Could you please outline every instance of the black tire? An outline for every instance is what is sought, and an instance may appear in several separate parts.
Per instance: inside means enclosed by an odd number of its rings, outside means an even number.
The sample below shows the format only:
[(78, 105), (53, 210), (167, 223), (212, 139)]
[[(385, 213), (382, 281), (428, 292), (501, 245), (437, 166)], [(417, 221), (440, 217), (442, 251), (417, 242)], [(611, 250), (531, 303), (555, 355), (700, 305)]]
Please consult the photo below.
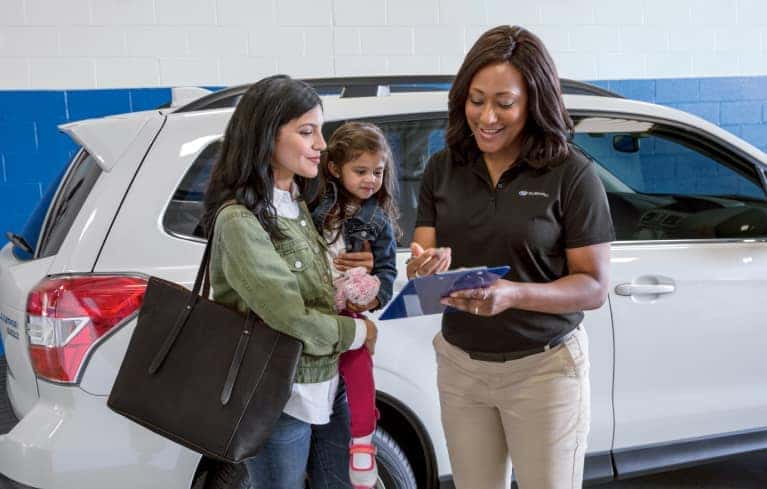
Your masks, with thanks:
[(377, 461), (379, 476), (379, 482), (376, 489), (417, 489), (417, 484), (416, 479), (409, 461), (395, 440), (382, 428), (378, 427), (374, 435), (374, 444), (377, 448)]

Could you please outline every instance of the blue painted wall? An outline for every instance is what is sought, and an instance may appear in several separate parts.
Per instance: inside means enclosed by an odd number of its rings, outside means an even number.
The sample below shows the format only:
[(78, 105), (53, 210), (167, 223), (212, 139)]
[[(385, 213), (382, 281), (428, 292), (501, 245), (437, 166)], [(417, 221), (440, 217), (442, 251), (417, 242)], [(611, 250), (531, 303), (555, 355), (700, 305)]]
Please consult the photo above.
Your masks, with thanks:
[[(118, 113), (156, 108), (169, 101), (170, 93), (166, 88), (142, 89), (47, 91), (0, 91), (0, 210), (0, 245), (5, 243), (5, 231), (19, 232), (35, 204), (55, 177), (74, 154), (76, 147), (66, 136), (58, 132), (57, 125), (67, 122)], [(721, 126), (767, 152), (767, 76), (755, 77), (637, 80), (601, 80), (594, 83), (630, 98), (672, 106), (693, 113)]]
[(57, 126), (62, 123), (112, 114), (151, 109), (169, 101), (170, 95), (169, 89), (144, 89), (49, 91), (0, 91), (0, 210), (0, 225), (1, 243), (6, 243), (5, 232), (11, 230), (18, 233), (29, 214), (46, 189), (75, 153), (76, 147), (68, 137), (58, 131)]
[(767, 76), (752, 77), (701, 78), (679, 79), (599, 81), (593, 83), (631, 98), (669, 106), (695, 114), (726, 129), (763, 150), (767, 151)]

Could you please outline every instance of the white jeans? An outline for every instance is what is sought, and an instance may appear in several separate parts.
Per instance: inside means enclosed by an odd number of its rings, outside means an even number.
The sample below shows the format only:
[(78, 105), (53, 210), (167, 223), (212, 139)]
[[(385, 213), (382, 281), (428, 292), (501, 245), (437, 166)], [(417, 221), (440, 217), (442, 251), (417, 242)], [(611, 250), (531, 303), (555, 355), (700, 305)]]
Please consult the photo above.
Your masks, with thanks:
[(545, 352), (506, 362), (489, 362), (470, 359), (467, 353), (447, 342), (440, 332), (434, 339), (438, 365), (438, 380), (442, 417), (456, 489), (505, 489), (509, 487), (512, 460), (520, 489), (580, 489), (582, 485), (583, 467), (590, 421), (590, 398), (588, 338), (582, 326), (560, 345)]

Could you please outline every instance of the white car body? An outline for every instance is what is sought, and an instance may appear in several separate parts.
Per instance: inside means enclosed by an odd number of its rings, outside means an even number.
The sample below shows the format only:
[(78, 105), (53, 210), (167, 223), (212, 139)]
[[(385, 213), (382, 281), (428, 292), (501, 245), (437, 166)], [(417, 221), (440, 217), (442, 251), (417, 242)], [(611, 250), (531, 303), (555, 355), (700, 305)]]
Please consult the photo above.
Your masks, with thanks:
[[(0, 253), (0, 308), (4, 343), (9, 367), (8, 395), (19, 422), (9, 433), (0, 436), (0, 473), (26, 486), (43, 489), (161, 488), (184, 489), (191, 487), (201, 456), (169, 441), (108, 410), (105, 403), (136, 322), (133, 316), (92, 349), (76, 385), (61, 385), (38, 378), (30, 363), (25, 327), (27, 294), (44, 276), (71, 273), (127, 273), (159, 276), (191, 287), (203, 249), (202, 241), (169, 233), (162, 222), (172, 195), (201, 151), (223, 134), (233, 108), (187, 112), (153, 111), (72, 123), (63, 129), (96, 158), (103, 170), (55, 256), (23, 261), (13, 255), (10, 243)], [(594, 480), (629, 475), (767, 447), (767, 368), (763, 359), (767, 335), (763, 318), (767, 308), (758, 298), (767, 296), (767, 244), (763, 238), (619, 240), (612, 245), (612, 280), (608, 302), (598, 310), (587, 312), (584, 322), (590, 338), (592, 398), (592, 422), (588, 448)], [(436, 468), (424, 487), (435, 487), (436, 475), (449, 480), (450, 467), (440, 420), (432, 339), (441, 325), (437, 315), (381, 323), (375, 363), (376, 386), (383, 397), (395, 400), (414, 416), (433, 450), (430, 464)], [(708, 139), (752, 162), (764, 188), (765, 154), (718, 127), (683, 112), (651, 104), (600, 96), (566, 95), (566, 105), (573, 114), (594, 114), (590, 121), (598, 124), (598, 118), (664, 121), (673, 126)], [(326, 122), (353, 119), (377, 120), (409, 114), (444, 114), (447, 104), (446, 92), (324, 99)], [(619, 295), (616, 287), (667, 285), (653, 290), (672, 293)], [(398, 254), (398, 275), (394, 292), (405, 284), (404, 261), (409, 254), (403, 247)], [(700, 440), (718, 440), (719, 453), (696, 451)], [(667, 461), (659, 458), (665, 449), (672, 454)], [(654, 457), (650, 463), (636, 454)]]

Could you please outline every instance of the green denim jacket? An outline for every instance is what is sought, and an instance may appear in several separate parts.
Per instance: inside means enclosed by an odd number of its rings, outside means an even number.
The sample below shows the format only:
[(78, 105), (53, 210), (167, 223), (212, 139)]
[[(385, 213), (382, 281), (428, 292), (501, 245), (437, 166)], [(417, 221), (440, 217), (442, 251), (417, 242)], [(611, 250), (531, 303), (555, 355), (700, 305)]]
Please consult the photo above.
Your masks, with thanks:
[(336, 374), (339, 354), (347, 350), (353, 341), (356, 327), (353, 319), (335, 314), (333, 285), (326, 255), (326, 244), (316, 231), (306, 205), (301, 201), (299, 218), (293, 219), (278, 216), (278, 223), (288, 238), (274, 243), (252, 212), (242, 205), (231, 205), (221, 211), (216, 220), (211, 252), (210, 273), (214, 300), (234, 307), (243, 313), (252, 308), (270, 327), (303, 341), (303, 351), (296, 380), (300, 383), (314, 383), (329, 380)]

